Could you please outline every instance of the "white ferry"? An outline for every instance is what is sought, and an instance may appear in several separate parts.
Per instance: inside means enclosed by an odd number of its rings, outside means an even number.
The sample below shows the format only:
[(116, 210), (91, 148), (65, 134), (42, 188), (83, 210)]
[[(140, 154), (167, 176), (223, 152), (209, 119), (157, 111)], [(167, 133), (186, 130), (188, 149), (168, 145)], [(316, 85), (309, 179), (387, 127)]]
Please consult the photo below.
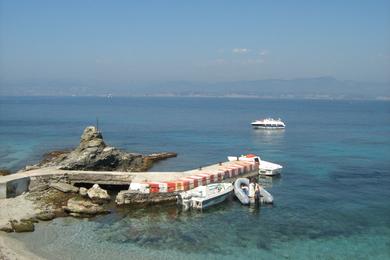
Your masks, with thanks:
[(267, 118), (265, 119), (257, 120), (251, 123), (252, 127), (255, 129), (284, 129), (285, 127), (285, 123), (280, 119)]

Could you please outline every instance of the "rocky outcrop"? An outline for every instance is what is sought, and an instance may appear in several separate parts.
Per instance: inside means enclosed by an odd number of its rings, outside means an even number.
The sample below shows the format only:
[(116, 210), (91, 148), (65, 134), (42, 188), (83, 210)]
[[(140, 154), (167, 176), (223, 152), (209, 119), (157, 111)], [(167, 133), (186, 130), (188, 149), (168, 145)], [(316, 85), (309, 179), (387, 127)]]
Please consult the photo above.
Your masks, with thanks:
[(56, 218), (56, 214), (54, 212), (50, 211), (43, 211), (45, 212), (41, 212), (36, 215), (35, 218), (42, 221), (48, 221), (53, 219)]
[(99, 214), (108, 213), (109, 211), (107, 210), (102, 206), (91, 201), (87, 199), (81, 198), (72, 198), (68, 200), (67, 205), (63, 207), (65, 211), (69, 212), (71, 215), (76, 216), (85, 216), (85, 215), (89, 216)]
[(13, 230), (15, 232), (30, 232), (34, 231), (34, 224), (32, 220), (24, 220), (18, 221), (14, 220), (10, 222)]
[(51, 183), (49, 186), (52, 188), (56, 189), (65, 193), (72, 192), (74, 193), (78, 193), (79, 189), (79, 188), (76, 187), (70, 184), (69, 184), (62, 182), (57, 182), (55, 183)]
[(0, 168), (0, 176), (5, 176), (11, 174), (11, 171), (7, 170), (9, 169)]
[(107, 146), (103, 139), (102, 133), (95, 126), (86, 127), (81, 137), (79, 146), (74, 151), (56, 151), (46, 154), (43, 160), (39, 164), (29, 167), (50, 167), (55, 166), (67, 170), (83, 170), (106, 171), (121, 171), (130, 172), (145, 171), (152, 167), (153, 163), (160, 160), (177, 156), (177, 153), (157, 153), (149, 155), (144, 155), (136, 153), (130, 153), (122, 151), (114, 147)]
[(87, 192), (88, 197), (93, 200), (99, 201), (106, 200), (110, 200), (110, 196), (107, 191), (101, 188), (100, 187), (98, 184), (94, 184), (92, 188), (90, 188)]
[(0, 225), (0, 231), (3, 231), (9, 233), (14, 231), (14, 229), (12, 227), (11, 222), (7, 222), (6, 224)]

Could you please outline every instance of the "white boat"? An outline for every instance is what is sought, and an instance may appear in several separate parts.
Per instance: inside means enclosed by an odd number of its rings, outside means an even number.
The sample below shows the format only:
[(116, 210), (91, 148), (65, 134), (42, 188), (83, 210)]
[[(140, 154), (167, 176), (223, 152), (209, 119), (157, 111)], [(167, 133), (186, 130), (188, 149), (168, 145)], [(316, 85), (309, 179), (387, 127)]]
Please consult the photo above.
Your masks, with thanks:
[(281, 119), (265, 118), (267, 119), (256, 120), (253, 122), (251, 124), (254, 129), (283, 129), (285, 128), (285, 124)]
[(282, 166), (278, 164), (262, 160), (259, 167), (259, 174), (262, 175), (269, 176), (273, 176), (280, 175), (282, 170), (283, 166)]
[(229, 183), (214, 183), (207, 185), (198, 187), (188, 191), (179, 193), (178, 197), (178, 204), (180, 204), (186, 209), (192, 208), (197, 209), (204, 209), (222, 202), (227, 199), (230, 194), (233, 190), (233, 185)]
[[(239, 199), (242, 204), (247, 205), (254, 202), (254, 201), (250, 199), (247, 192), (249, 189), (249, 180), (246, 178), (238, 178), (234, 183), (234, 190), (235, 196)], [(272, 204), (273, 202), (273, 196), (267, 191), (263, 188), (261, 188), (260, 191), (260, 203)], [(243, 189), (243, 187), (245, 187), (248, 189)]]
[(281, 174), (281, 173), (283, 166), (267, 161), (261, 160), (259, 156), (252, 154), (247, 154), (249, 155), (233, 156), (228, 156), (228, 160), (231, 161), (242, 161), (253, 162), (259, 164), (259, 174), (262, 175), (271, 176), (275, 176)]

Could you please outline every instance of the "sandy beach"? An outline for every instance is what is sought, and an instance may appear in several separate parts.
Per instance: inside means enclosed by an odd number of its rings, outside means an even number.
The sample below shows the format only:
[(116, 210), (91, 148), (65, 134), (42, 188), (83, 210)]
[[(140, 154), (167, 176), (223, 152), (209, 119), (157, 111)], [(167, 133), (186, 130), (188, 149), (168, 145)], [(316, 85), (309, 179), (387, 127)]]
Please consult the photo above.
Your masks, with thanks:
[(12, 238), (8, 235), (6, 233), (0, 232), (0, 260), (29, 260), (44, 259), (32, 253), (27, 250), (23, 243)]
[(0, 227), (1, 227), (8, 224), (10, 220), (16, 220), (27, 219), (33, 217), (35, 213), (35, 209), (34, 205), (32, 201), (26, 198), (26, 194), (24, 194), (14, 198), (2, 199), (0, 199), (0, 208), (4, 210), (0, 210)]
[[(0, 210), (0, 227), (8, 224), (10, 219), (15, 219), (17, 220), (31, 218), (34, 214), (34, 206), (32, 201), (26, 199), (25, 195), (22, 195), (15, 198), (5, 199), (0, 199), (0, 209), (7, 209), (5, 210)], [(22, 243), (14, 239), (4, 232), (0, 231), (0, 260), (25, 259), (43, 259), (29, 252)]]

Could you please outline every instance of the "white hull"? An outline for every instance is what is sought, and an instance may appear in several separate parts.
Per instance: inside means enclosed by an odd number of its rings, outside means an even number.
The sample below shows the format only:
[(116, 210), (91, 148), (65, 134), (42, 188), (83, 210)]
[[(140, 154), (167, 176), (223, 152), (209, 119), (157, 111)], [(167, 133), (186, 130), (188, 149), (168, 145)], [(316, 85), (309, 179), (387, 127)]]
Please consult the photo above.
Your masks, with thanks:
[(180, 193), (178, 197), (178, 203), (182, 205), (186, 209), (192, 208), (197, 209), (204, 209), (222, 202), (227, 199), (229, 195), (233, 190), (233, 185), (229, 183), (215, 183), (204, 186), (200, 186), (194, 189), (184, 192)]
[(252, 125), (253, 129), (260, 129), (275, 130), (282, 130), (286, 128), (284, 127), (268, 127), (260, 126)]
[(275, 170), (263, 169), (259, 169), (259, 175), (270, 176), (276, 176), (281, 174), (281, 170)]
[(255, 129), (272, 129), (270, 130), (284, 129), (285, 127), (285, 126), (284, 122), (279, 119), (276, 120), (272, 118), (268, 118), (261, 120), (257, 120), (251, 123), (252, 127)]
[(277, 164), (262, 160), (260, 164), (259, 170), (259, 174), (262, 175), (269, 176), (273, 176), (280, 175), (283, 167), (281, 165)]

